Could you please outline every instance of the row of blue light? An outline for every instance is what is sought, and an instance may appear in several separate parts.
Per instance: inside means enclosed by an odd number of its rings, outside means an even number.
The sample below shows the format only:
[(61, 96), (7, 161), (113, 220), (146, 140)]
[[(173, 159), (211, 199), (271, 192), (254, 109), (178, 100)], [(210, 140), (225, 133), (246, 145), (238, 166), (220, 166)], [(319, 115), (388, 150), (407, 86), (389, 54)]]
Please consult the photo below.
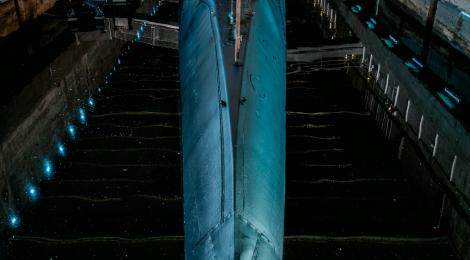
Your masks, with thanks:
[[(126, 49), (117, 59), (112, 69), (105, 78), (103, 86), (109, 84), (108, 80), (118, 68), (122, 64), (122, 60), (128, 55), (134, 43), (139, 42), (148, 23), (145, 21), (143, 25), (138, 29), (132, 41), (128, 44)], [(26, 183), (25, 188), (25, 192), (30, 202), (34, 202), (38, 199), (40, 194), (38, 186), (33, 182), (31, 181)], [(46, 180), (52, 180), (54, 173), (54, 165), (52, 159), (45, 157), (42, 162), (42, 171)], [(9, 229), (15, 229), (20, 226), (21, 220), (18, 214), (13, 209), (9, 209), (7, 219)], [(66, 124), (66, 135), (71, 142), (77, 139), (78, 129), (76, 125), (70, 122)], [(87, 122), (87, 115), (85, 107), (80, 106), (77, 110), (77, 116), (78, 114), (77, 122), (82, 126), (86, 126)], [(67, 154), (67, 149), (64, 142), (58, 141), (56, 145), (56, 152), (59, 157), (65, 158)], [(95, 105), (95, 100), (91, 95), (86, 102), (86, 107), (90, 112), (94, 111)], [(160, 3), (157, 3), (150, 8), (149, 15), (153, 17), (157, 14)], [(97, 88), (98, 93), (101, 93), (102, 87)]]
[[(461, 101), (459, 97), (446, 86), (443, 91), (436, 92), (438, 96), (449, 109), (455, 109), (456, 107)], [(425, 67), (423, 63), (415, 57), (411, 57), (413, 59), (404, 61), (404, 65), (408, 68), (413, 72), (417, 74), (421, 72)], [(396, 37), (390, 34), (387, 38), (383, 38), (381, 39), (388, 48), (392, 49), (396, 47), (399, 43)], [(371, 30), (375, 29), (378, 23), (377, 20), (372, 17), (370, 17), (366, 22), (367, 27)], [(362, 13), (363, 8), (361, 5), (357, 4), (351, 7), (351, 11), (356, 14)], [(462, 11), (461, 14), (463, 16), (470, 19), (470, 15), (467, 13)]]

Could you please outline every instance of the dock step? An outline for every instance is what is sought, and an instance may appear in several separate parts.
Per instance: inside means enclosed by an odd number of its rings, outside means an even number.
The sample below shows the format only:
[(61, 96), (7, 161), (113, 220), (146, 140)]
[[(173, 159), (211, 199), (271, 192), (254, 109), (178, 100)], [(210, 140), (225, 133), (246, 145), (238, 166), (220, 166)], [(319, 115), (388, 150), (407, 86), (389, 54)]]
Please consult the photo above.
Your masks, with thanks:
[(147, 259), (151, 258), (166, 259), (184, 259), (182, 184), (181, 163), (179, 94), (177, 51), (158, 48), (136, 44), (131, 54), (109, 80), (109, 84), (96, 96), (94, 110), (88, 111), (86, 125), (79, 128), (76, 140), (67, 144), (67, 157), (56, 160), (53, 178), (41, 186), (39, 199), (22, 217), (20, 227), (4, 242), (1, 257), (16, 259)]

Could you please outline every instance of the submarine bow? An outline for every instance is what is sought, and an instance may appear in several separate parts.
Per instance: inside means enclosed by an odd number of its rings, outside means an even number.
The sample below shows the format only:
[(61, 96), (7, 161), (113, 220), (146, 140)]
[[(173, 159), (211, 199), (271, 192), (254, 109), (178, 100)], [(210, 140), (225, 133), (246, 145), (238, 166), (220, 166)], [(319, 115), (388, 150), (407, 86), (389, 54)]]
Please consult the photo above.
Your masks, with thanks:
[[(185, 0), (181, 2), (180, 23), (180, 72), (182, 111), (183, 179), (184, 201), (185, 251), (186, 259), (281, 259), (283, 247), (284, 200), (285, 190), (285, 103), (286, 90), (285, 5), (283, 0), (261, 0), (243, 1)], [(242, 35), (241, 58), (237, 61), (236, 34)], [(233, 17), (242, 21), (234, 22)], [(240, 6), (246, 11), (241, 13)]]

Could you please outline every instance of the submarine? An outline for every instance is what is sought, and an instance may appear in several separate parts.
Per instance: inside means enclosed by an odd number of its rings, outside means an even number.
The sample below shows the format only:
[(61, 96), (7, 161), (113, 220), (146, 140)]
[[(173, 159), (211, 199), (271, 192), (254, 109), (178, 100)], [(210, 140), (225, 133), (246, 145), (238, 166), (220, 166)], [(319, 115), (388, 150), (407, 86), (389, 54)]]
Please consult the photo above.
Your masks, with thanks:
[(284, 220), (286, 120), (285, 115), (286, 93), (286, 41), (285, 2), (281, 0), (236, 0), (228, 1), (206, 0), (182, 0), (180, 4), (179, 61), (182, 114), (182, 143), (185, 239), (184, 243), (186, 259), (281, 259), (283, 254), (283, 233)]

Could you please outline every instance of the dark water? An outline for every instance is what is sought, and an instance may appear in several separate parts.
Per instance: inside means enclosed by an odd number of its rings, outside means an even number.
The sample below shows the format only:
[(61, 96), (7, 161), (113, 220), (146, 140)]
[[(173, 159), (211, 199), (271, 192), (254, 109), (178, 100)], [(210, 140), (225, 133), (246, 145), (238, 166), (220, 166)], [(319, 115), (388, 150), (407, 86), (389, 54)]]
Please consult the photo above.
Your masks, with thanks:
[(338, 27), (334, 35), (326, 32), (323, 28), (327, 28), (328, 22), (325, 18), (320, 16), (320, 10), (317, 8), (313, 8), (313, 2), (300, 0), (302, 1), (286, 1), (287, 23), (287, 48), (292, 49), (298, 47), (308, 47), (351, 43), (355, 43), (359, 41), (359, 39), (353, 35), (349, 28), (345, 24), (341, 22), (341, 17), (337, 16), (338, 22), (337, 21)]
[[(180, 115), (178, 69), (178, 52), (174, 50), (95, 38), (104, 35), (99, 31), (79, 32), (76, 39), (71, 26), (62, 18), (49, 15), (37, 20), (26, 29), (21, 30), (2, 40), (1, 45), (0, 74), (3, 78), (1, 104), (16, 112), (15, 103), (19, 98), (18, 93), (27, 92), (29, 99), (39, 100), (53, 88), (56, 82), (45, 83), (47, 89), (39, 89), (26, 85), (38, 77), (51, 79), (57, 70), (65, 71), (67, 84), (84, 88), (94, 83), (84, 82), (84, 78), (97, 84), (91, 92), (86, 89), (78, 90), (77, 96), (66, 96), (67, 107), (80, 102), (80, 108), (71, 108), (78, 115), (68, 115), (58, 112), (54, 116), (72, 118), (72, 122), (62, 122), (67, 126), (62, 136), (51, 138), (49, 132), (37, 137), (39, 145), (54, 143), (54, 151), (44, 151), (40, 155), (25, 153), (26, 160), (34, 156), (48, 156), (50, 160), (35, 172), (17, 176), (9, 185), (21, 194), (13, 199), (15, 194), (9, 194), (10, 200), (19, 201), (10, 204), (9, 213), (18, 216), (19, 224), (13, 228), (10, 214), (7, 218), (11, 227), (1, 234), (0, 258), (4, 259), (110, 259), (148, 259), (157, 257), (163, 259), (182, 259), (184, 254), (183, 241), (183, 221), (180, 149)], [(162, 22), (167, 21), (177, 22), (177, 5), (162, 7), (164, 13), (152, 21)], [(102, 56), (90, 57), (94, 50), (108, 47), (114, 51), (104, 52)], [(111, 57), (122, 43), (120, 59)], [(87, 71), (88, 64), (103, 64), (93, 71)], [(53, 69), (50, 64), (57, 61), (62, 67)], [(40, 105), (32, 104), (27, 108), (36, 111)], [(55, 145), (58, 150), (65, 149), (64, 155), (57, 154)], [(114, 65), (114, 70), (108, 71), (109, 61)], [(57, 110), (52, 102), (46, 109)], [(106, 72), (106, 78), (102, 77), (101, 69)], [(79, 99), (89, 94), (86, 101)], [(83, 60), (87, 60), (86, 66), (81, 66)], [(145, 13), (139, 18), (149, 18)], [(23, 191), (25, 183), (29, 188)]]
[[(345, 70), (329, 71), (314, 71), (309, 69), (310, 63), (288, 64), (287, 103), (287, 148), (285, 230), (284, 259), (459, 259), (447, 239), (445, 230), (436, 229), (438, 214), (421, 203), (420, 197), (410, 183), (405, 170), (401, 168), (387, 141), (371, 116), (364, 108), (361, 95), (352, 88), (352, 80)], [(314, 9), (304, 1), (287, 1), (288, 32), (287, 37), (290, 48), (345, 43), (355, 39), (347, 35), (332, 41), (329, 35), (319, 28)]]

